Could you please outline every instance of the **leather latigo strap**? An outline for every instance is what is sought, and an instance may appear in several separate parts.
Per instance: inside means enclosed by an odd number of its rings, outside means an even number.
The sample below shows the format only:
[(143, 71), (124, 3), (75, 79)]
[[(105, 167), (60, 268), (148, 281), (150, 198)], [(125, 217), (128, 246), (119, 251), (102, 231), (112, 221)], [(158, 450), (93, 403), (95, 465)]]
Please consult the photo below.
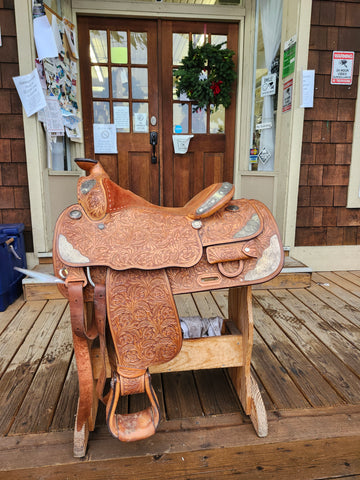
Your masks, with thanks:
[(91, 320), (91, 325), (89, 328), (86, 324), (86, 318), (84, 305), (83, 290), (83, 284), (79, 282), (68, 282), (67, 286), (68, 288), (68, 295), (72, 328), (73, 331), (77, 336), (91, 340), (95, 339), (98, 335), (97, 327), (95, 322)]

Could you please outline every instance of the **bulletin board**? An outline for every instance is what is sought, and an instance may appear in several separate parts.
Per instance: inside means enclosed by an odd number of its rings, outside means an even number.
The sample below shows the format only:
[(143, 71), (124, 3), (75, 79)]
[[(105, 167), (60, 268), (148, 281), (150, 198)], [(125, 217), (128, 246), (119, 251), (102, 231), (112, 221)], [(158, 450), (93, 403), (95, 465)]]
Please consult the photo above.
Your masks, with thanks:
[(75, 27), (67, 18), (62, 18), (45, 4), (45, 13), (53, 32), (58, 51), (58, 56), (50, 58), (36, 59), (36, 66), (44, 92), (46, 96), (47, 106), (43, 111), (39, 112), (39, 120), (42, 121), (47, 132), (51, 136), (61, 136), (65, 135), (73, 141), (81, 141), (81, 132), (79, 126), (81, 119), (79, 115), (78, 102), (77, 78), (78, 66), (78, 55), (76, 41), (76, 32)]

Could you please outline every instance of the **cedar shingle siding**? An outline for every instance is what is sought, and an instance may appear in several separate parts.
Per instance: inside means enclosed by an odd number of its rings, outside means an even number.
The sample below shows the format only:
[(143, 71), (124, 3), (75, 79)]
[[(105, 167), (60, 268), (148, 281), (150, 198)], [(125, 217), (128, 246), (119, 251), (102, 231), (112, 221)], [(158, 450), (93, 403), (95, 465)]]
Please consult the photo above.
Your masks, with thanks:
[(32, 251), (31, 225), (28, 184), (24, 138), (24, 134), (21, 103), (11, 77), (19, 75), (18, 57), (16, 35), (14, 5), (13, 0), (0, 0), (0, 9), (2, 44), (0, 48), (0, 224), (9, 223), (25, 223), (25, 242), (27, 251)]
[[(313, 1), (310, 40), (308, 69), (315, 69), (315, 89), (314, 108), (305, 109), (302, 156), (299, 189), (296, 236), (295, 246), (352, 245), (360, 244), (360, 209), (346, 209), (352, 146), (356, 98), (357, 94), (360, 51), (360, 5), (358, 1)], [(353, 84), (349, 86), (336, 86), (330, 84), (332, 50), (355, 51), (355, 60)]]

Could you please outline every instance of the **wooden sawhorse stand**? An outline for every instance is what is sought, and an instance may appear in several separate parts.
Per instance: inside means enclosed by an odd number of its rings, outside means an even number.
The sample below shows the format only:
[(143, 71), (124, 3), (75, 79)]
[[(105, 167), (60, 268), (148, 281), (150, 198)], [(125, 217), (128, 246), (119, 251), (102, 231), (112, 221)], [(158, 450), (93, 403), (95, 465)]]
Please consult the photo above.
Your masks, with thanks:
[[(258, 436), (265, 437), (268, 433), (268, 427), (266, 411), (258, 386), (251, 374), (250, 368), (253, 340), (252, 290), (250, 286), (230, 288), (229, 293), (229, 320), (225, 321), (227, 334), (221, 336), (192, 339), (184, 339), (180, 353), (175, 358), (164, 364), (150, 367), (150, 373), (158, 373), (217, 368), (229, 368), (229, 373), (245, 413), (249, 415)], [(74, 457), (83, 457), (86, 451), (89, 432), (94, 430), (98, 404), (98, 400), (95, 388), (95, 383), (99, 376), (102, 364), (99, 348), (93, 348), (89, 345), (93, 371), (94, 387), (92, 413), (82, 430), (78, 432), (75, 423), (74, 438)], [(109, 379), (111, 375), (110, 365), (107, 361), (106, 370), (106, 375)]]

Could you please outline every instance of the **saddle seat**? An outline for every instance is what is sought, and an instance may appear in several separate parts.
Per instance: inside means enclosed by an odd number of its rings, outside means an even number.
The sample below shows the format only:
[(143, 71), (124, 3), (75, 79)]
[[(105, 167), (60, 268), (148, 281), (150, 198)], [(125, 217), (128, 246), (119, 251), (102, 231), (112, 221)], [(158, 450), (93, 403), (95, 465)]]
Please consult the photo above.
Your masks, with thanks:
[(79, 167), (87, 172), (88, 176), (81, 178), (78, 185), (78, 198), (87, 215), (93, 220), (100, 220), (104, 218), (107, 213), (113, 213), (129, 207), (145, 207), (153, 209), (154, 213), (167, 215), (182, 216), (193, 220), (197, 220), (211, 216), (230, 201), (234, 194), (234, 186), (227, 182), (213, 184), (202, 191), (195, 196), (183, 207), (164, 207), (152, 204), (141, 197), (128, 190), (123, 188), (111, 181), (108, 175), (104, 170), (100, 163), (95, 160), (77, 158), (75, 161)]

